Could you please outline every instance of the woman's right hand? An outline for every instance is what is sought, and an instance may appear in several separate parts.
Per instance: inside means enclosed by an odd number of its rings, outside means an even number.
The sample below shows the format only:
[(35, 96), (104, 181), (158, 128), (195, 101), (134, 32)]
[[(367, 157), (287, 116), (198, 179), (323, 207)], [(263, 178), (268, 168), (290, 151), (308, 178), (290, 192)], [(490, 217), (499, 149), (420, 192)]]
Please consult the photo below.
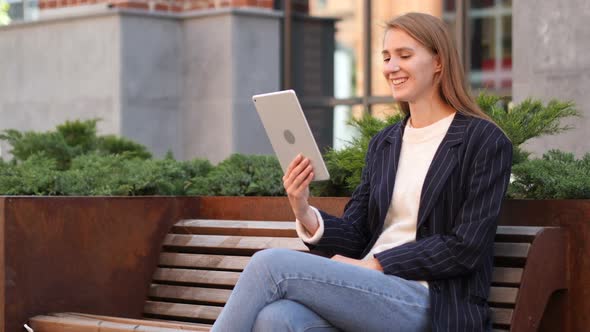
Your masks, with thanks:
[(309, 185), (314, 178), (313, 168), (308, 158), (304, 158), (300, 153), (290, 164), (283, 178), (283, 184), (288, 196), (289, 201), (296, 218), (300, 221), (310, 234), (314, 234), (317, 229), (318, 225), (317, 219), (308, 202), (309, 196)]

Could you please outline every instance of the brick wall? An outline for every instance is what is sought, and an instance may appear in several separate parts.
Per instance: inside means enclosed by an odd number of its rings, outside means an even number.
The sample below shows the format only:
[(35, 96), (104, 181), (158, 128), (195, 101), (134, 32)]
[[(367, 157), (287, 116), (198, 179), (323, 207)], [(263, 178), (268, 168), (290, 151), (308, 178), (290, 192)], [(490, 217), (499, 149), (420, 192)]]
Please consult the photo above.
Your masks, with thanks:
[[(176, 12), (215, 8), (234, 7), (254, 7), (271, 9), (275, 8), (275, 0), (39, 0), (39, 6), (40, 10), (79, 6), (101, 3), (106, 3), (115, 7), (123, 8), (142, 9), (153, 11)], [(308, 0), (292, 0), (294, 11), (301, 13), (308, 13)], [(279, 0), (281, 4), (283, 0)]]

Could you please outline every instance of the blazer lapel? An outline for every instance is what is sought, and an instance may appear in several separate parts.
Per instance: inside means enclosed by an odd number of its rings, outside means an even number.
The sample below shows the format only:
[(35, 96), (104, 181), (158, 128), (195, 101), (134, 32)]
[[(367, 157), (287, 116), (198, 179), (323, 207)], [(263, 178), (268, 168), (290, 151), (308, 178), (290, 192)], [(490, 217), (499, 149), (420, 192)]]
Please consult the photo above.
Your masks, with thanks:
[(469, 121), (467, 117), (457, 112), (446, 134), (438, 148), (433, 159), (426, 175), (422, 189), (419, 208), (417, 228), (419, 228), (428, 216), (444, 186), (447, 179), (457, 164), (458, 161), (455, 146), (461, 144), (463, 140), (463, 135)]
[(377, 162), (376, 172), (380, 177), (380, 184), (376, 189), (376, 199), (378, 203), (379, 211), (379, 221), (382, 226), (391, 203), (399, 159), (402, 143), (403, 132), (409, 117), (406, 117), (400, 124), (394, 127), (392, 131), (385, 139), (386, 143), (384, 145), (383, 152), (380, 159)]

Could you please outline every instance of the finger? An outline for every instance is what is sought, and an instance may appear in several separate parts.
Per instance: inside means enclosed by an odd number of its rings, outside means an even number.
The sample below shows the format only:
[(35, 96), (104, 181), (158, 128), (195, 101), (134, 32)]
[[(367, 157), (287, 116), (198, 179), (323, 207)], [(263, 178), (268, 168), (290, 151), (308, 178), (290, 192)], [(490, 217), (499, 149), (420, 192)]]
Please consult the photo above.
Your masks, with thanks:
[(301, 155), (298, 155), (292, 162), (289, 166), (285, 174), (285, 178), (287, 179), (292, 178), (293, 174), (295, 172), (295, 176), (299, 173), (298, 170), (301, 169), (301, 165), (306, 162), (305, 161), (305, 157), (304, 159)]
[(297, 188), (294, 189), (293, 194), (294, 195), (298, 195), (305, 190), (308, 190), (310, 184), (313, 180), (314, 176), (313, 170), (312, 170)]
[(291, 186), (290, 187), (295, 191), (300, 191), (301, 189), (305, 189), (305, 186), (302, 186), (302, 185), (308, 177), (311, 172), (313, 171), (313, 166), (309, 165), (301, 172), (300, 172), (298, 176), (291, 182)]
[(311, 169), (306, 169), (295, 179), (291, 182), (291, 183), (286, 189), (288, 195), (294, 197), (301, 197), (303, 192), (308, 189), (307, 188), (307, 187), (304, 183), (307, 179), (309, 176), (310, 171), (311, 173)]
[(308, 187), (313, 180), (314, 178), (315, 173), (314, 175), (313, 168), (312, 170), (308, 176), (304, 181), (302, 185), (302, 186)]
[(302, 172), (306, 169), (310, 162), (309, 159), (305, 158), (305, 159), (298, 164), (297, 164), (293, 170), (287, 174), (287, 179), (284, 181), (287, 186), (289, 186), (294, 183), (294, 182), (301, 173)]
[(286, 174), (290, 173), (293, 169), (295, 166), (299, 164), (302, 158), (302, 154), (298, 154), (292, 161), (289, 165), (287, 169)]

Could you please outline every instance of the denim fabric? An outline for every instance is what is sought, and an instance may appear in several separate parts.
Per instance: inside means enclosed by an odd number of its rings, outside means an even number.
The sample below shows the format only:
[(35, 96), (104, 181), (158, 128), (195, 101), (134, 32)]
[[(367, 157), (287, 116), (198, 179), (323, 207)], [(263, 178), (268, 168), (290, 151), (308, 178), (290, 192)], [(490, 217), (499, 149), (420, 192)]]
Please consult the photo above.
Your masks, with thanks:
[(410, 281), (376, 271), (330, 260), (326, 258), (284, 249), (271, 249), (256, 253), (242, 274), (225, 307), (213, 327), (212, 332), (267, 331), (399, 331), (428, 331), (430, 323), (428, 289), (415, 281)]

